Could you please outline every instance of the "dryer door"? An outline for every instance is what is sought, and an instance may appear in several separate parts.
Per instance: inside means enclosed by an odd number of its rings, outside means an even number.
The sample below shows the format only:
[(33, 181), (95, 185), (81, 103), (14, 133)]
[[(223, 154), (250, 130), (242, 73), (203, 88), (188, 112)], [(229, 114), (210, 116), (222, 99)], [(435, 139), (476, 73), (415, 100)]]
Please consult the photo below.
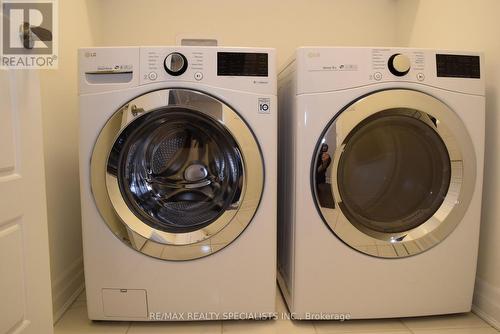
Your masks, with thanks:
[(91, 163), (91, 185), (97, 207), (108, 226), (118, 238), (139, 252), (162, 259), (175, 260), (189, 260), (209, 255), (223, 248), (237, 238), (250, 222), (257, 209), (262, 194), (264, 177), (263, 162), (257, 142), (248, 126), (240, 116), (227, 105), (213, 97), (197, 91), (182, 89), (166, 89), (148, 93), (131, 101), (118, 110), (109, 120), (101, 131), (94, 148)]
[(474, 149), (465, 126), (456, 114), (442, 102), (431, 96), (417, 91), (396, 89), (376, 92), (361, 98), (347, 107), (332, 120), (319, 139), (312, 164), (312, 187), (318, 209), (324, 221), (339, 238), (354, 249), (373, 256), (389, 258), (404, 257), (420, 253), (436, 245), (448, 236), (461, 220), (470, 202), (474, 188), (476, 173), (476, 165)]

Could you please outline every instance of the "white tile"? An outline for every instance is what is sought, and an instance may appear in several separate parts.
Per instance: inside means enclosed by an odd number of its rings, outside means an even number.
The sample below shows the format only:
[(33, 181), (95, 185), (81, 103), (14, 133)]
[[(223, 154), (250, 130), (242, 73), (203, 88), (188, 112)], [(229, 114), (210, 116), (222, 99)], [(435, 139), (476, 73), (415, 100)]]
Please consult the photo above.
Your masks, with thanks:
[(359, 332), (370, 333), (383, 333), (387, 332), (394, 333), (410, 333), (400, 320), (396, 319), (378, 319), (374, 320), (357, 320), (335, 321), (315, 321), (314, 326), (318, 334), (329, 333), (355, 333)]
[(444, 329), (434, 329), (416, 330), (411, 331), (415, 334), (498, 334), (499, 332), (494, 329), (490, 327), (491, 328), (466, 328)]
[(314, 334), (315, 332), (313, 325), (309, 322), (305, 322), (285, 320), (264, 320), (260, 321), (244, 320), (238, 321), (227, 321), (223, 322), (222, 326), (224, 334), (231, 333), (240, 333), (263, 334)]
[(222, 331), (221, 321), (201, 321), (199, 322), (132, 322), (128, 334), (143, 334), (176, 333), (183, 334), (181, 333), (190, 334), (220, 334)]
[(462, 314), (446, 315), (440, 316), (422, 317), (414, 318), (402, 319), (403, 323), (411, 330), (430, 329), (444, 329), (448, 328), (452, 329), (457, 328), (475, 328), (488, 327), (490, 326), (481, 319), (472, 313), (466, 313)]
[(94, 322), (88, 319), (86, 305), (82, 307), (71, 307), (57, 323), (54, 330), (55, 334), (125, 334), (129, 326), (129, 322), (112, 322), (96, 321)]

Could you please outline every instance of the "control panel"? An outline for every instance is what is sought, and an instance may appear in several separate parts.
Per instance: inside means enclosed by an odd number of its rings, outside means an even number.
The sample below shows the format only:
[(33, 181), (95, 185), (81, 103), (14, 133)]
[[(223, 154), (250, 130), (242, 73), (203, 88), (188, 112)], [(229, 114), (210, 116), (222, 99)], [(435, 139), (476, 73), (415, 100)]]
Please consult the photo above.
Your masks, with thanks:
[(152, 83), (161, 81), (176, 80), (182, 79), (189, 81), (202, 81), (205, 68), (205, 56), (203, 52), (188, 48), (180, 50), (161, 48), (141, 48), (141, 76), (140, 80), (141, 84)]
[(233, 89), (241, 89), (264, 93), (271, 92), (276, 85), (274, 66), (270, 66), (274, 61), (274, 50), (264, 49), (197, 47), (140, 47), (141, 56), (140, 69), (140, 85), (162, 82), (194, 82), (209, 85), (221, 86)]
[(425, 80), (426, 59), (424, 51), (416, 50), (405, 50), (395, 51), (392, 49), (372, 49), (371, 54), (371, 62), (373, 73), (372, 71), (371, 78), (375, 81), (380, 81), (385, 78), (402, 78), (409, 80), (416, 79), (421, 82)]
[[(143, 47), (85, 48), (79, 49), (80, 69), (80, 92), (84, 94), (101, 91), (116, 90), (145, 85), (156, 85), (160, 88), (174, 85), (178, 87), (187, 85), (191, 88), (195, 88), (200, 85), (199, 90), (205, 90), (201, 85), (250, 92), (258, 94), (276, 94), (276, 61), (274, 49), (266, 48), (183, 46), (166, 46), (164, 47)], [(259, 104), (260, 112), (267, 112), (266, 103)]]
[(304, 47), (297, 50), (297, 70), (303, 79), (299, 81), (298, 93), (318, 92), (352, 88), (373, 84), (405, 82), (422, 84), (471, 94), (483, 92), (484, 82), (482, 73), (483, 69), (481, 54), (472, 52), (462, 52), (404, 48), (380, 48)]

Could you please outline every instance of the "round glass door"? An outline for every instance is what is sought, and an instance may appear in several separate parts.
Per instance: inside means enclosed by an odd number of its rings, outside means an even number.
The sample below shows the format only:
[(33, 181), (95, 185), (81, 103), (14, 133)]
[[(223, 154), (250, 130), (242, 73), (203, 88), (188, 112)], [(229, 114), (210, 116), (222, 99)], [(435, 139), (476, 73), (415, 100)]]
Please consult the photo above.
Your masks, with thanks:
[(156, 91), (139, 97), (120, 108), (110, 119), (101, 132), (95, 146), (91, 163), (92, 188), (97, 206), (108, 226), (121, 240), (136, 250), (148, 255), (168, 260), (187, 260), (209, 255), (231, 243), (251, 221), (259, 203), (263, 185), (263, 166), (258, 145), (249, 128), (236, 112), (215, 98), (196, 91), (177, 89)]
[(380, 112), (366, 119), (353, 129), (346, 139), (343, 153), (340, 157), (337, 173), (338, 188), (344, 213), (353, 224), (359, 224), (368, 229), (384, 233), (396, 233), (408, 231), (419, 226), (430, 218), (442, 204), (449, 188), (451, 173), (451, 163), (445, 144), (433, 127), (424, 120), (414, 118), (414, 112), (406, 109), (393, 109)]
[(330, 228), (341, 240), (361, 252), (380, 257), (402, 257), (420, 253), (439, 243), (456, 227), (468, 205), (475, 180), (475, 162), (473, 148), (464, 126), (452, 110), (438, 100), (426, 94), (407, 90), (388, 90), (369, 95), (355, 102), (330, 123), (320, 138), (313, 162), (313, 192), (321, 215)]

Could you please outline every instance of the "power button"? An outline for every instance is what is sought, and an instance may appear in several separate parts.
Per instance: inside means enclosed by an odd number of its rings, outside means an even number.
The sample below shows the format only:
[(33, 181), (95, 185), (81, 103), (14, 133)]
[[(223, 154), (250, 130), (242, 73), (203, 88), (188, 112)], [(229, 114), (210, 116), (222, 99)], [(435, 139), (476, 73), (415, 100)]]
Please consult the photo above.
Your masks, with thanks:
[(155, 81), (158, 77), (158, 76), (156, 72), (151, 72), (148, 74), (148, 78), (152, 81)]

